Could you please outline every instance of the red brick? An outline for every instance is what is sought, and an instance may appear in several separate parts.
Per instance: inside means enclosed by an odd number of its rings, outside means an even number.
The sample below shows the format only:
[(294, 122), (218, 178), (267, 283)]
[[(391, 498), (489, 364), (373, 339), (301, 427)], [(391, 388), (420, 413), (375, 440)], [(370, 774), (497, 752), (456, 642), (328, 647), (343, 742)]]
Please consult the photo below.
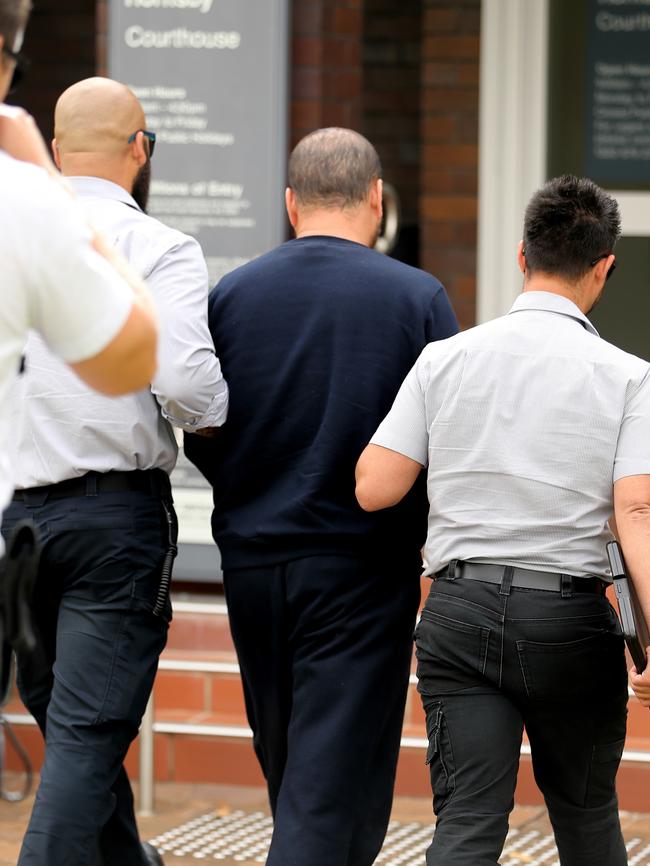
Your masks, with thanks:
[(474, 59), (479, 57), (479, 37), (471, 35), (446, 35), (442, 36), (425, 36), (422, 45), (422, 58), (435, 60), (440, 58), (459, 59)]
[(224, 739), (195, 736), (176, 736), (174, 740), (174, 782), (216, 783), (259, 786), (264, 785), (264, 780), (252, 747), (252, 740)]
[(451, 33), (455, 31), (459, 28), (459, 23), (460, 13), (458, 9), (452, 8), (442, 8), (440, 9), (428, 9), (424, 11), (423, 18), (423, 33), (429, 34)]
[(423, 143), (432, 142), (445, 142), (454, 140), (457, 121), (455, 117), (450, 115), (428, 115), (423, 120), (421, 125), (422, 139)]
[[(18, 740), (22, 747), (28, 753), (34, 769), (38, 773), (43, 762), (44, 754), (44, 741), (39, 729), (35, 726), (14, 726), (13, 730)], [(23, 771), (23, 766), (22, 762), (7, 740), (5, 762), (6, 769), (12, 771)]]
[(473, 167), (477, 165), (478, 155), (478, 146), (466, 144), (461, 145), (447, 144), (426, 144), (423, 149), (423, 169), (429, 167), (433, 168), (467, 166)]
[(337, 6), (332, 12), (326, 12), (326, 25), (331, 24), (329, 29), (339, 35), (359, 36), (362, 28), (362, 21), (361, 10), (358, 8), (349, 8)]
[(227, 677), (223, 676), (214, 676), (212, 683), (212, 708), (214, 712), (232, 715), (237, 715), (241, 717), (241, 724), (245, 724), (245, 709), (243, 689), (240, 678), (236, 676)]
[(454, 85), (459, 82), (459, 65), (454, 62), (429, 62), (422, 63), (422, 82), (424, 86), (445, 86)]
[(320, 102), (314, 101), (297, 101), (293, 100), (291, 106), (291, 126), (294, 133), (292, 137), (294, 144), (298, 138), (302, 138), (302, 131), (310, 131), (321, 126), (322, 111)]
[(300, 36), (305, 35), (320, 35), (322, 28), (322, 4), (321, 0), (302, 0), (292, 4), (293, 8), (292, 21), (294, 35)]
[(322, 40), (313, 36), (297, 36), (293, 41), (293, 63), (295, 67), (300, 66), (320, 66), (322, 62)]
[(157, 675), (154, 690), (156, 710), (163, 709), (182, 709), (188, 711), (202, 711), (210, 707), (210, 683), (206, 674), (198, 672), (177, 672), (160, 670)]
[(315, 101), (320, 99), (322, 92), (322, 77), (320, 69), (307, 67), (301, 67), (295, 71), (293, 78), (293, 95), (295, 99), (300, 101), (311, 100)]
[[(154, 771), (155, 781), (160, 782), (171, 781), (171, 740), (170, 735), (162, 734), (156, 734), (154, 738)], [(133, 782), (139, 780), (139, 738), (136, 738), (129, 749), (125, 762), (126, 773)]]
[(425, 113), (442, 111), (449, 109), (459, 112), (466, 110), (474, 112), (478, 110), (478, 88), (462, 89), (458, 88), (450, 89), (429, 87), (423, 90), (422, 99), (422, 109)]
[(458, 76), (458, 81), (459, 85), (464, 86), (470, 85), (478, 88), (480, 75), (480, 70), (478, 62), (473, 63), (467, 63), (457, 64)]

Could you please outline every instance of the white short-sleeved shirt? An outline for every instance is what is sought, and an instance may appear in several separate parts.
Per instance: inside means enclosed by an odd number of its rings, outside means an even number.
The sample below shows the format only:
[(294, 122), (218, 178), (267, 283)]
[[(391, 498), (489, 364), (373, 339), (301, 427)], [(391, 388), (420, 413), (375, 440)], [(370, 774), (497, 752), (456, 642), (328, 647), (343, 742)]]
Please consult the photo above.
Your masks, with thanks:
[(0, 508), (4, 509), (11, 495), (13, 481), (9, 456), (11, 442), (16, 440), (15, 417), (7, 398), (9, 389), (18, 372), (21, 357), (30, 329), (37, 330), (51, 350), (67, 362), (79, 362), (101, 352), (125, 325), (133, 303), (132, 291), (117, 275), (113, 269), (92, 247), (90, 230), (74, 200), (43, 171), (30, 164), (17, 161), (0, 151), (0, 182), (3, 191), (0, 197), (0, 257), (2, 272), (0, 315)]
[(581, 311), (568, 299), (548, 292), (526, 292), (519, 297), (508, 315), (426, 347), (403, 384), (391, 410), (371, 442), (403, 454), (426, 466), (430, 507), (425, 555), (425, 574), (435, 573), (453, 559), (500, 563), (577, 575), (608, 575), (605, 544), (612, 538), (606, 523), (613, 513), (613, 482), (624, 476), (650, 474), (650, 364), (603, 341)]

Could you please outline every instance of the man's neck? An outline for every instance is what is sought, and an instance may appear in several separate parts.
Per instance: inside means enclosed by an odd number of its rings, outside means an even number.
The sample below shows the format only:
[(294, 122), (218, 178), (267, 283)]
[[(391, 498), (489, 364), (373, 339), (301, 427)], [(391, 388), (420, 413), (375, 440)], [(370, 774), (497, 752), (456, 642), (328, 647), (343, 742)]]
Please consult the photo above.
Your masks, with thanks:
[(295, 228), (296, 238), (301, 238), (313, 236), (327, 236), (347, 240), (368, 246), (368, 229), (365, 220), (354, 219), (354, 215), (350, 217), (340, 211), (317, 210), (300, 218)]
[(585, 315), (590, 306), (586, 301), (584, 294), (580, 287), (547, 274), (540, 273), (525, 279), (522, 292), (543, 292), (552, 293), (567, 298), (579, 308)]

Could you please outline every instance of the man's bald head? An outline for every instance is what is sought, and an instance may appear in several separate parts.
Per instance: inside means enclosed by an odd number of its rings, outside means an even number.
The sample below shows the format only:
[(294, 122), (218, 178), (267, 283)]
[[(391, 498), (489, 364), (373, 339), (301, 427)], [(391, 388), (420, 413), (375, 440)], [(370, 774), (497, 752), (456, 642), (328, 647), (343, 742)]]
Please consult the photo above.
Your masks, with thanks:
[(100, 154), (104, 157), (121, 157), (129, 150), (127, 142), (130, 135), (145, 127), (145, 117), (142, 107), (133, 92), (125, 85), (107, 78), (96, 77), (83, 80), (71, 86), (60, 96), (55, 109), (55, 139), (61, 159), (73, 154)]

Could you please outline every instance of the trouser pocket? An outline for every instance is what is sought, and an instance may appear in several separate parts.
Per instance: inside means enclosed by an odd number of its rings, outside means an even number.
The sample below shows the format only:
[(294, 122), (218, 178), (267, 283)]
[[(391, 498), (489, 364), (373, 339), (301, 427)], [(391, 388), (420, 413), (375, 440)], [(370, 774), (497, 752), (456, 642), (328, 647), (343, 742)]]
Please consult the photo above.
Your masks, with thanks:
[(426, 758), (426, 763), (429, 767), (432, 789), (434, 800), (433, 806), (436, 816), (446, 806), (455, 791), (455, 770), (452, 746), (445, 718), (443, 705), (441, 701), (431, 701), (423, 700), (426, 717), (427, 734), (429, 743)]

